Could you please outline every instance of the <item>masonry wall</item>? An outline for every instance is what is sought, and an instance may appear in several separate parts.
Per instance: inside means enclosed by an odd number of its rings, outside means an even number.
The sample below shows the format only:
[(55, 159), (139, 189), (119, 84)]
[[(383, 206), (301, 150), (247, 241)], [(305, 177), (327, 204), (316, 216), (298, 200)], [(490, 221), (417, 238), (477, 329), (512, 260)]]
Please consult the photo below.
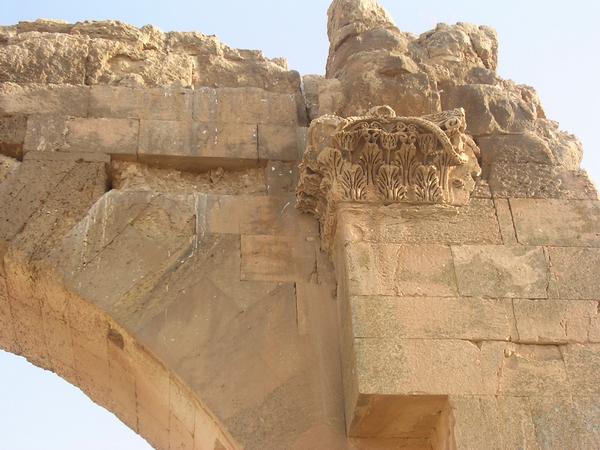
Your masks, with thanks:
[[(136, 28), (116, 22), (63, 23), (43, 20), (0, 29), (0, 346), (68, 379), (159, 449), (268, 449), (594, 448), (600, 442), (598, 397), (600, 354), (599, 274), (600, 207), (594, 187), (579, 166), (581, 145), (546, 118), (533, 89), (499, 79), (495, 73), (497, 42), (492, 29), (465, 24), (441, 26), (416, 38), (400, 33), (375, 1), (336, 0), (329, 12), (331, 51), (326, 78), (289, 72), (283, 60), (268, 60), (256, 51), (232, 49), (201, 33), (163, 33), (151, 27)], [(355, 115), (387, 102), (400, 114), (419, 115), (464, 106), (468, 128), (479, 146), (483, 172), (468, 206), (346, 205), (339, 209), (334, 251), (322, 247), (318, 220), (295, 209), (298, 170), (311, 120), (325, 113)]]

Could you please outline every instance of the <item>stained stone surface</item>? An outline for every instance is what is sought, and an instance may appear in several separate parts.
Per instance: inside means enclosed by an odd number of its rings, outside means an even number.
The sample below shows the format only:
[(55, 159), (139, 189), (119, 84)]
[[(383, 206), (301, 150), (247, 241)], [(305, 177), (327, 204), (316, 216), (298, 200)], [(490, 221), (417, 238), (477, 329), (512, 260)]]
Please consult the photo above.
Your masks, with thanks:
[[(409, 449), (413, 450), (498, 449), (592, 449), (600, 447), (600, 212), (596, 188), (581, 167), (582, 145), (547, 117), (535, 89), (498, 77), (498, 39), (493, 28), (463, 23), (438, 26), (418, 36), (402, 32), (376, 0), (334, 0), (328, 12), (329, 55), (324, 75), (303, 75), (288, 69), (283, 58), (267, 59), (259, 51), (234, 49), (202, 33), (163, 32), (151, 26), (138, 28), (116, 21), (68, 23), (45, 19), (0, 28), (0, 346), (60, 375), (116, 415), (157, 449)], [(363, 198), (355, 177), (353, 193), (326, 212), (313, 203), (304, 215), (296, 207), (298, 179), (307, 174), (306, 156), (341, 146), (330, 139), (336, 128), (373, 109), (383, 117), (425, 117), (447, 136), (459, 156), (442, 201), (398, 202), (402, 190), (382, 177), (383, 195)], [(422, 160), (421, 174), (438, 175), (433, 153)], [(310, 188), (329, 200), (331, 184), (323, 177)], [(427, 133), (420, 133), (422, 148), (429, 149)], [(349, 159), (351, 174), (358, 174), (357, 161)], [(428, 200), (440, 200), (432, 187)]]

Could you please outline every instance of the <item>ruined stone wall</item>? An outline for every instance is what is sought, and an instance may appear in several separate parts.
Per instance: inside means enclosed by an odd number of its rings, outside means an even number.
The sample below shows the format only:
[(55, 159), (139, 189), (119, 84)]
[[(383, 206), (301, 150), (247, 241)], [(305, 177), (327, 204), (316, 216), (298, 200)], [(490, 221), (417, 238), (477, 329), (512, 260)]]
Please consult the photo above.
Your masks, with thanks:
[[(256, 51), (232, 49), (201, 33), (164, 33), (151, 27), (136, 28), (117, 22), (64, 23), (38, 20), (0, 29), (0, 346), (60, 374), (117, 415), (156, 448), (367, 449), (595, 448), (600, 443), (598, 396), (600, 353), (599, 277), (600, 207), (595, 189), (579, 166), (582, 145), (546, 117), (534, 90), (497, 77), (497, 40), (493, 29), (466, 24), (442, 25), (418, 37), (398, 31), (387, 14), (372, 0), (335, 0), (329, 11), (330, 54), (325, 77), (288, 71), (283, 60), (268, 60)], [(331, 209), (332, 226), (324, 233), (322, 210), (313, 210), (318, 219), (295, 209), (300, 160), (331, 141), (317, 124), (357, 115), (386, 103), (400, 116), (420, 116), (463, 107), (467, 126), (460, 133), (469, 144), (469, 170), (463, 172), (466, 205), (369, 202), (343, 202)]]

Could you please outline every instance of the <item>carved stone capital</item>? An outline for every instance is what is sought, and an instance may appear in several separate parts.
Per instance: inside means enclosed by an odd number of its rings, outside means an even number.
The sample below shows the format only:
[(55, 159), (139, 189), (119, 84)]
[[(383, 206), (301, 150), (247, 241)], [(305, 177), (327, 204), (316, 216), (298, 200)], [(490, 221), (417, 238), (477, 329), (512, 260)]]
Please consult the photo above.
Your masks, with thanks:
[(466, 124), (464, 110), (460, 108), (420, 117), (398, 117), (389, 106), (373, 107), (365, 116), (344, 118), (333, 115), (325, 115), (313, 121), (309, 129), (308, 144), (300, 169), (300, 179), (297, 191), (298, 209), (312, 213), (320, 220), (323, 248), (329, 248), (336, 225), (336, 212), (339, 205), (344, 202), (387, 204), (403, 202), (409, 203), (462, 205), (467, 204), (475, 184), (474, 180), (481, 172), (477, 159), (480, 151), (471, 137), (465, 134)]

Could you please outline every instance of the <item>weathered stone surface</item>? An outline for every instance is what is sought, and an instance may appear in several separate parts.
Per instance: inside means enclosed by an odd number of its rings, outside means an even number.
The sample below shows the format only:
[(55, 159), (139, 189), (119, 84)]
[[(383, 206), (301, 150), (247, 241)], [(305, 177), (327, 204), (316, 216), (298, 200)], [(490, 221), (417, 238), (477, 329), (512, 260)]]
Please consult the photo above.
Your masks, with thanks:
[(456, 277), (460, 294), (466, 296), (544, 298), (548, 296), (547, 288), (549, 275), (547, 262), (542, 247), (506, 246), (453, 246), (452, 251), (454, 266), (456, 270)]
[(67, 116), (55, 114), (33, 114), (28, 117), (26, 134), (24, 139), (23, 150), (26, 155), (29, 152), (51, 152), (58, 151), (65, 147), (67, 130)]
[(519, 92), (509, 91), (505, 88), (484, 84), (468, 84), (464, 85), (444, 88), (442, 95), (442, 108), (449, 109), (460, 107), (464, 108), (467, 120), (467, 132), (476, 136), (493, 134), (491, 133), (521, 132), (534, 126), (534, 122), (537, 117), (537, 112), (533, 106), (524, 101)]
[(207, 201), (207, 231), (215, 233), (269, 235), (310, 236), (316, 243), (318, 239), (318, 228), (316, 223), (313, 219), (302, 214), (294, 208), (295, 197), (271, 196), (225, 195), (220, 196), (210, 195)]
[(368, 338), (370, 339), (356, 339), (354, 343), (358, 392), (362, 394), (397, 395), (414, 393), (425, 394), (449, 394), (492, 395), (496, 392), (497, 384), (496, 373), (503, 359), (505, 343), (497, 342), (483, 342), (480, 348), (476, 345), (467, 341), (457, 340), (401, 339), (397, 338), (385, 339)]
[(389, 338), (432, 339), (462, 339), (474, 341), (491, 340), (508, 340), (516, 337), (513, 320), (512, 303), (508, 299), (454, 298), (408, 297), (355, 296), (349, 298), (352, 317), (353, 335), (357, 338)]
[(500, 162), (493, 165), (490, 170), (489, 185), (494, 197), (501, 198), (542, 198), (583, 199), (598, 199), (598, 192), (585, 170), (570, 170), (557, 166), (532, 163), (506, 163)]
[(260, 159), (270, 160), (297, 161), (301, 156), (306, 146), (307, 128), (292, 126), (268, 125), (263, 125), (259, 124), (257, 129), (258, 141), (258, 154)]
[(138, 147), (138, 139), (140, 132), (139, 121), (135, 119), (79, 118), (67, 120), (66, 126), (65, 145), (61, 150), (72, 152), (82, 152), (105, 153), (126, 157), (132, 159), (136, 159)]
[(522, 345), (508, 344), (504, 351), (504, 356), (498, 379), (497, 392), (502, 395), (514, 395), (518, 396), (531, 395), (545, 395), (549, 396), (563, 393), (570, 377), (566, 372), (560, 348), (554, 345)]
[(485, 199), (473, 199), (468, 205), (461, 207), (441, 205), (418, 205), (401, 204), (390, 206), (363, 205), (357, 206), (344, 205), (338, 212), (338, 232), (342, 241), (364, 241), (369, 242), (414, 244), (418, 243), (475, 244), (500, 244), (502, 241), (493, 202)]
[(50, 114), (69, 115), (79, 117), (86, 117), (88, 112), (89, 95), (90, 89), (84, 86), (74, 86), (66, 84), (19, 84), (7, 82), (0, 82), (0, 114), (4, 115), (19, 114)]
[(241, 279), (246, 280), (279, 281), (310, 281), (316, 274), (316, 247), (315, 242), (288, 236), (251, 235), (242, 235), (242, 246)]
[(551, 264), (550, 269), (557, 287), (559, 297), (563, 299), (598, 299), (600, 288), (600, 248), (549, 247), (548, 252)]
[(25, 138), (27, 119), (25, 116), (0, 116), (0, 153), (8, 156), (19, 157), (22, 155), (23, 147), (23, 143)]
[(140, 120), (139, 154), (140, 158), (158, 155), (184, 157), (208, 157), (221, 158), (258, 159), (257, 146), (257, 136), (256, 125), (246, 125), (223, 123), (209, 123), (185, 121), (160, 121)]
[(519, 242), (526, 245), (574, 246), (600, 247), (600, 201), (594, 200), (531, 199), (509, 199), (510, 205), (514, 220), (515, 228)]
[(373, 244), (358, 242), (344, 245), (344, 260), (336, 262), (343, 265), (346, 274), (348, 286), (348, 294), (353, 295), (368, 295), (452, 297), (457, 295), (457, 290), (451, 252), (449, 246), (437, 245), (421, 245)]
[(505, 245), (514, 245), (518, 243), (515, 228), (512, 211), (510, 207), (508, 199), (496, 198), (493, 201), (500, 230), (502, 241)]
[(488, 173), (491, 166), (497, 162), (546, 164), (549, 165), (556, 164), (556, 158), (547, 144), (544, 140), (534, 133), (530, 132), (525, 132), (518, 134), (507, 134), (477, 137), (477, 142), (481, 151), (482, 165), (484, 173)]
[(8, 156), (0, 155), (0, 184), (10, 176), (14, 171), (18, 169), (20, 162), (16, 159)]
[(518, 341), (526, 343), (538, 343), (542, 344), (575, 342), (579, 343), (596, 342), (600, 339), (600, 314), (598, 301), (585, 301), (539, 300), (513, 299), (516, 326), (518, 333)]
[(156, 120), (191, 120), (192, 112), (192, 90), (169, 88), (136, 88), (98, 85), (91, 87), (90, 92), (89, 117), (130, 118)]

